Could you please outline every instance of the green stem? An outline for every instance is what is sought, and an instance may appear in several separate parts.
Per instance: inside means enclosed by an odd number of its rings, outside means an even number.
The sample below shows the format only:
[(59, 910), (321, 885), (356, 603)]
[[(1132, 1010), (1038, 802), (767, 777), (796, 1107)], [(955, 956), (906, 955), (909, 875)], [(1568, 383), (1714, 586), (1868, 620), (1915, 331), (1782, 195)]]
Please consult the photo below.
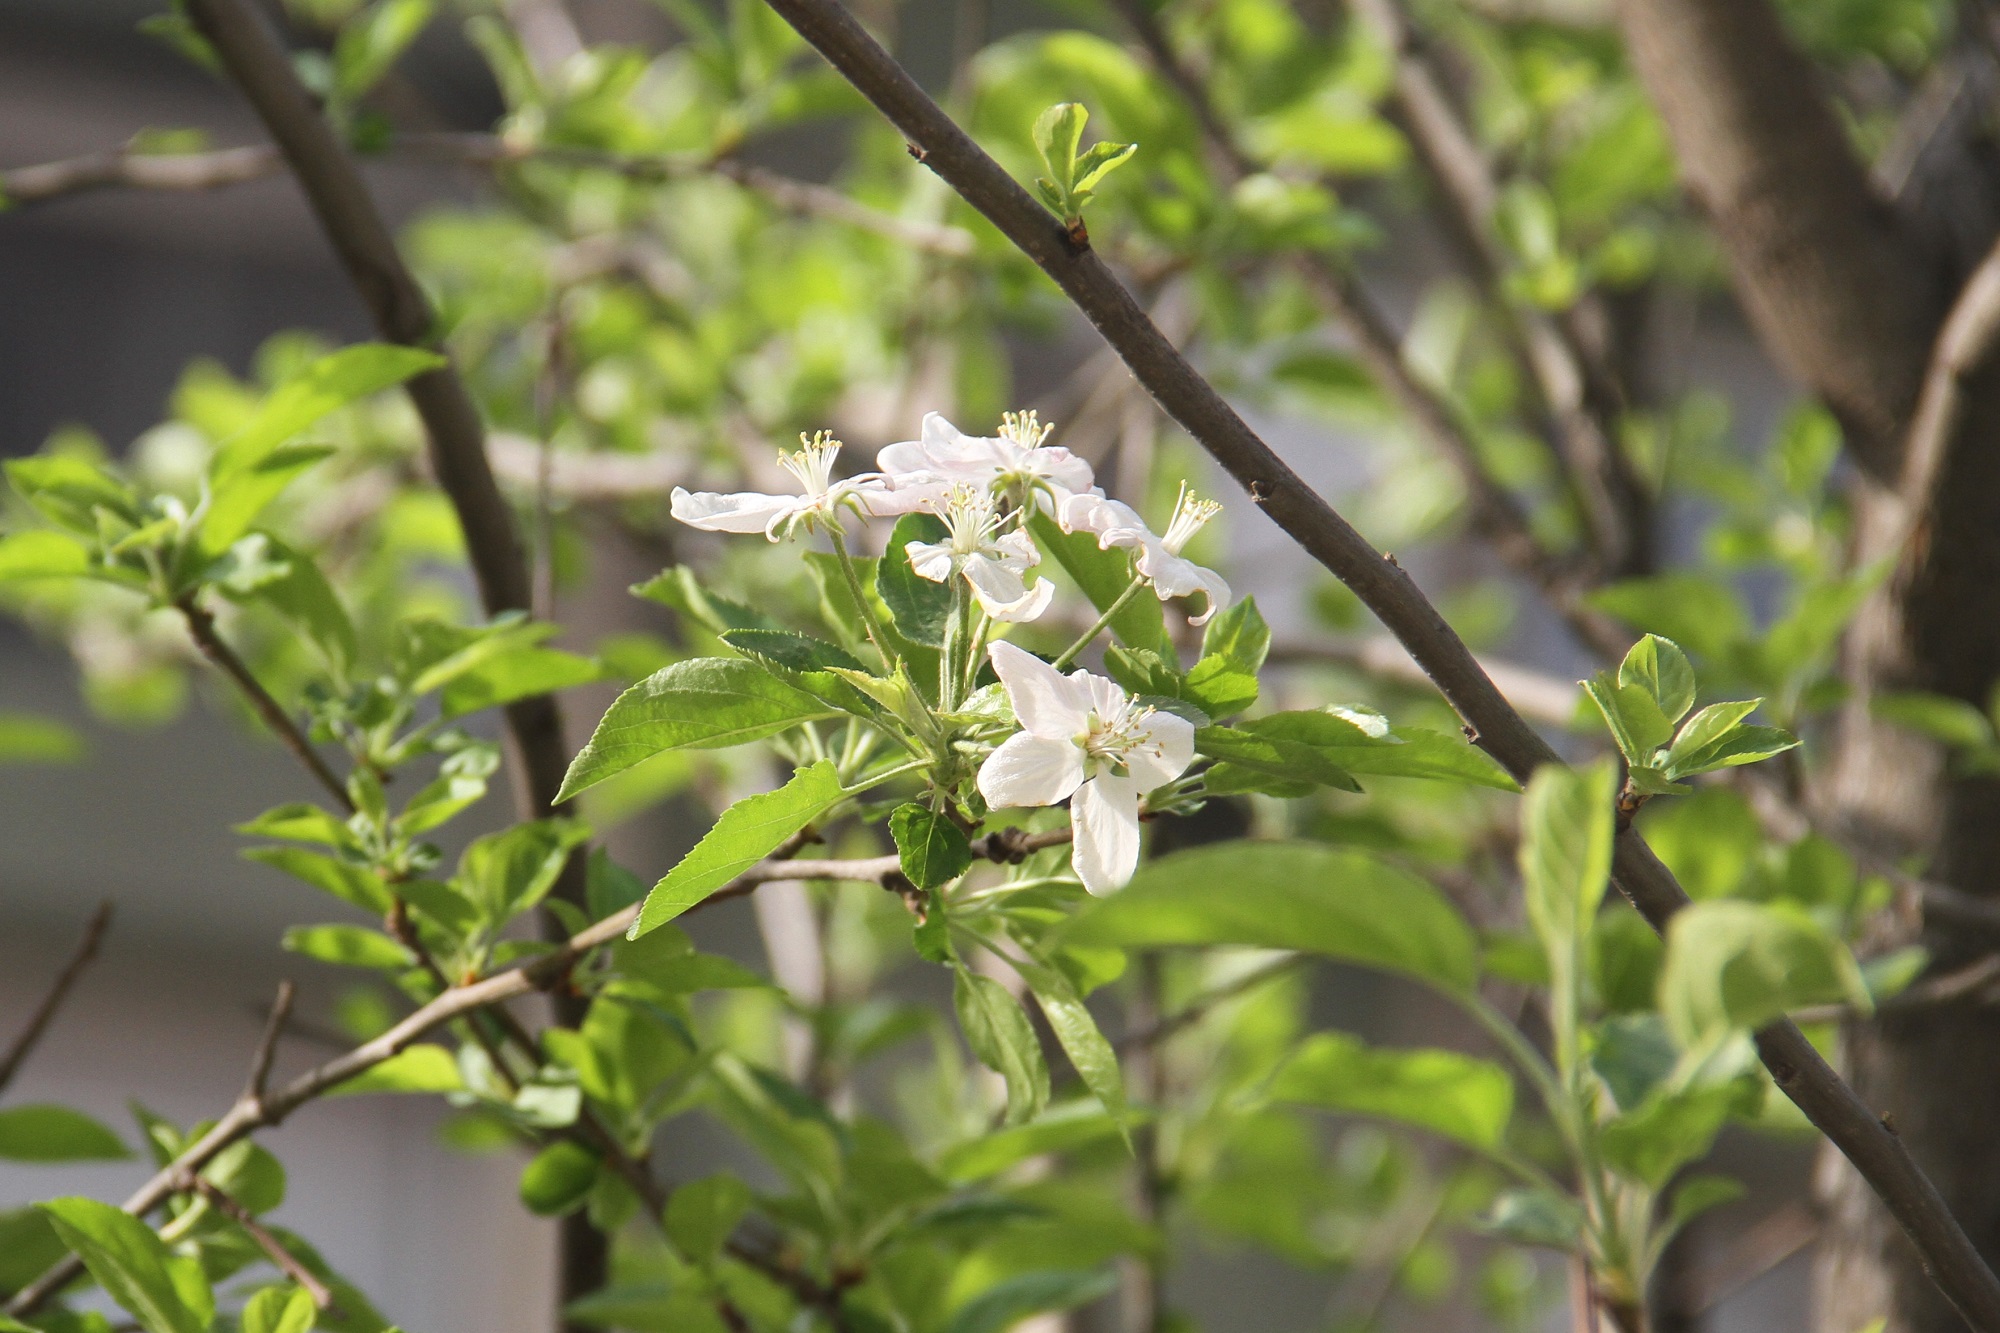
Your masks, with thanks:
[(972, 631), (961, 680), (959, 697), (961, 702), (972, 695), (980, 666), (984, 659), (984, 647), (992, 625), (992, 619), (982, 610)]
[(966, 580), (955, 571), (950, 582), (952, 596), (952, 609), (946, 627), (939, 668), (939, 705), (942, 712), (956, 711), (960, 696), (960, 683), (964, 675), (962, 660), (970, 654), (971, 599)]
[(868, 638), (882, 658), (885, 668), (893, 672), (898, 659), (889, 649), (887, 631), (877, 617), (858, 575), (842, 535), (837, 528), (829, 528), (828, 535), (832, 548), (863, 623)]
[(1080, 637), (1051, 664), (1059, 670), (1069, 665), (1111, 622), (1147, 582), (1141, 577), (1135, 577), (1131, 583), (1120, 595)]

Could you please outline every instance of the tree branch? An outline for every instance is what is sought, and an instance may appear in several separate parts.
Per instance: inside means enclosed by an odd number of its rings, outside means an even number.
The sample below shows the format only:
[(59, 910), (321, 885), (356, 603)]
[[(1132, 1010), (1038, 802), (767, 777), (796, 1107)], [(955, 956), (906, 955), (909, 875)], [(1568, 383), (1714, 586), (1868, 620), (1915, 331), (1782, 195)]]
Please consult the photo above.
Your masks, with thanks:
[(1489, 162), (1452, 102), (1398, 0), (1354, 0), (1352, 10), (1396, 60), (1390, 106), (1440, 195), (1448, 231), (1457, 242), (1470, 276), (1483, 289), (1522, 370), (1522, 381), (1568, 475), (1604, 574), (1615, 576), (1641, 572), (1649, 565), (1653, 535), (1652, 497), (1617, 441), (1623, 397), (1615, 375), (1584, 327), (1609, 323), (1587, 295), (1554, 316), (1510, 298), (1503, 278), (1512, 264), (1493, 228), (1500, 195)]
[[(1072, 242), (1066, 230), (969, 138), (835, 0), (770, 0), (770, 4), (912, 141), (913, 151), (1049, 275), (1114, 348), (1169, 415), (1203, 445), (1282, 529), (1351, 588), (1418, 661), (1466, 721), (1476, 741), (1522, 781), (1558, 757), (1506, 701), (1449, 625), (1395, 562), (1382, 556), (1279, 459), (1149, 321), (1131, 296), (1093, 252)], [(1757, 1033), (1760, 1054), (1780, 1086), (1859, 1169), (1907, 1233), (1947, 1295), (1977, 1329), (2000, 1331), (2000, 1286), (1931, 1184), (1903, 1147), (1788, 1021)], [(1617, 838), (1614, 881), (1657, 930), (1686, 904), (1688, 895), (1635, 831)]]
[(35, 1048), (72, 988), (95, 957), (114, 913), (113, 903), (106, 899), (93, 913), (76, 948), (18, 1034), (0, 1059), (0, 1092), (4, 1092)]
[[(962, 228), (903, 218), (863, 205), (837, 190), (732, 158), (696, 159), (621, 154), (564, 146), (516, 146), (491, 133), (419, 132), (392, 136), (384, 150), (387, 155), (490, 168), (538, 162), (609, 170), (637, 180), (665, 183), (707, 175), (723, 176), (789, 214), (834, 221), (892, 239), (911, 248), (951, 258), (968, 258), (976, 248), (975, 238)], [(284, 172), (286, 161), (275, 147), (254, 145), (182, 154), (144, 154), (118, 150), (0, 171), (0, 199), (13, 206), (50, 202), (81, 193), (110, 188), (135, 188), (194, 193), (269, 178)]]
[(1940, 307), (1939, 274), (1874, 191), (1808, 60), (1793, 46), (1769, 0), (1620, 0), (1629, 57), (1667, 125), (1685, 186), (1709, 217), (1734, 269), (1735, 287), (1763, 339), (1796, 378), (1824, 400), (1841, 420), (1859, 463), (1877, 478), (1892, 481)]
[(295, 1256), (243, 1205), (210, 1181), (197, 1175), (190, 1175), (183, 1185), (183, 1189), (195, 1192), (244, 1231), (275, 1266), (307, 1292), (317, 1310), (324, 1314), (334, 1308), (334, 1295), (330, 1288)]
[(261, 1102), (265, 1095), (277, 1047), (290, 1016), (296, 994), (295, 986), (289, 979), (281, 982), (254, 1055), (242, 1098), (254, 1102)]
[[(1576, 569), (1544, 547), (1515, 498), (1489, 473), (1474, 435), (1454, 405), (1415, 374), (1403, 357), (1400, 340), (1386, 314), (1351, 271), (1317, 251), (1298, 255), (1294, 267), (1324, 307), (1346, 331), (1373, 381), (1392, 397), (1421, 434), (1458, 472), (1469, 497), (1471, 530), (1494, 548), (1507, 564), (1543, 590), (1581, 639), (1600, 655), (1615, 657), (1625, 649), (1625, 632), (1612, 620), (1582, 603)], [(1140, 0), (1113, 0), (1157, 66), (1189, 102), (1224, 178), (1237, 181), (1262, 169), (1229, 132), (1201, 82), (1178, 58), (1161, 26)]]
[(256, 678), (249, 668), (217, 631), (213, 614), (200, 605), (192, 591), (175, 602), (189, 628), (190, 634), (203, 655), (230, 679), (275, 737), (300, 760), (341, 809), (351, 814), (355, 809), (344, 782), (332, 771), (288, 713)]

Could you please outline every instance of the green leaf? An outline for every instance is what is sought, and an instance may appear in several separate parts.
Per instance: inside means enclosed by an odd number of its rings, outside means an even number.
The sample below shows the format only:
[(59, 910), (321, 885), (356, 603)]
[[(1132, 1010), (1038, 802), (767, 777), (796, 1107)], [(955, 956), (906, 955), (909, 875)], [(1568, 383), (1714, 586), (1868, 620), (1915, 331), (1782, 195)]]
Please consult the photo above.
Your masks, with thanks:
[(427, 24), (433, 15), (432, 0), (380, 0), (343, 25), (336, 38), (333, 53), (334, 89), (340, 100), (351, 105), (381, 80)]
[(1489, 1062), (1442, 1049), (1392, 1050), (1373, 1048), (1344, 1033), (1322, 1033), (1307, 1040), (1276, 1074), (1270, 1090), (1274, 1098), (1338, 1111), (1381, 1117), (1422, 1128), (1484, 1151), (1498, 1149), (1504, 1138), (1513, 1107), (1513, 1080), (1507, 1071)]
[(248, 532), (261, 514), (294, 481), (335, 452), (331, 448), (317, 445), (282, 445), (213, 477), (208, 504), (203, 512), (197, 536), (198, 551), (211, 558), (219, 557)]
[(1523, 803), (1520, 864), (1527, 915), (1549, 958), (1553, 989), (1578, 1005), (1585, 978), (1592, 927), (1606, 890), (1611, 866), (1617, 776), (1607, 762), (1578, 771), (1551, 764), (1535, 771)]
[(1739, 593), (1721, 581), (1687, 572), (1624, 581), (1587, 594), (1589, 604), (1621, 619), (1637, 629), (1655, 632), (1711, 661), (1726, 656), (1734, 644), (1751, 634), (1749, 617)]
[(1362, 789), (1345, 770), (1314, 746), (1281, 736), (1261, 736), (1240, 728), (1212, 726), (1197, 728), (1196, 743), (1201, 753), (1287, 784), (1307, 784), (1357, 792)]
[(1477, 941), (1471, 929), (1441, 893), (1419, 878), (1361, 852), (1308, 843), (1238, 842), (1175, 853), (1141, 866), (1131, 883), (1115, 896), (1089, 902), (1058, 937), (1062, 945), (1138, 946), (1229, 944), (1303, 950), (1414, 977), (1455, 995), (1469, 992), (1477, 978)]
[(1758, 1028), (1797, 1008), (1824, 1003), (1849, 1003), (1866, 1012), (1870, 1002), (1863, 976), (1847, 947), (1804, 910), (1786, 902), (1764, 904), (1725, 899), (1696, 902), (1675, 915), (1666, 931), (1666, 949), (1659, 980), (1659, 1010), (1683, 1048), (1691, 1048), (1730, 1030)]
[(1759, 699), (1710, 705), (1694, 715), (1681, 729), (1668, 752), (1664, 771), (1676, 779), (1704, 772), (1756, 762), (1795, 747), (1799, 743), (1791, 733), (1775, 727), (1742, 725), (1743, 720), (1763, 702)]
[(682, 748), (719, 748), (744, 744), (768, 737), (805, 722), (837, 716), (835, 708), (779, 680), (757, 662), (740, 659), (704, 658), (673, 664), (622, 693), (599, 723), (591, 739), (570, 766), (558, 799), (564, 802), (601, 781), (663, 751)]
[(240, 1333), (309, 1333), (317, 1321), (318, 1312), (310, 1293), (295, 1285), (264, 1287), (246, 1302), (240, 1317)]
[(38, 1205), (61, 1236), (111, 1298), (136, 1318), (149, 1333), (206, 1333), (214, 1314), (213, 1297), (197, 1263), (190, 1271), (176, 1260), (149, 1226), (119, 1209), (91, 1199), (74, 1197), (57, 1199)]
[(0, 583), (18, 580), (77, 577), (88, 574), (91, 568), (89, 550), (73, 537), (54, 531), (38, 529), (13, 533), (0, 539)]
[(1217, 718), (1232, 716), (1247, 709), (1255, 703), (1259, 695), (1259, 683), (1255, 672), (1241, 669), (1224, 657), (1204, 657), (1188, 673), (1180, 685), (1181, 695), (1201, 708), (1208, 716)]
[(749, 1187), (732, 1174), (720, 1173), (680, 1185), (669, 1199), (664, 1218), (666, 1234), (680, 1252), (695, 1264), (711, 1264), (754, 1200)]
[(1689, 1178), (1675, 1190), (1668, 1214), (1669, 1230), (1677, 1230), (1699, 1214), (1742, 1197), (1747, 1192), (1742, 1183), (1731, 1178), (1714, 1175), (1699, 1175)]
[[(1051, 517), (1037, 510), (1029, 517), (1028, 530), (1039, 548), (1051, 557), (1101, 613), (1116, 603), (1133, 581), (1131, 556), (1123, 548), (1102, 549), (1088, 532), (1065, 533)], [(1177, 665), (1159, 598), (1143, 592), (1131, 599), (1111, 621), (1110, 628), (1120, 643), (1130, 648), (1156, 651), (1169, 666)]]
[(1663, 1189), (1681, 1167), (1706, 1155), (1741, 1094), (1731, 1083), (1676, 1090), (1659, 1090), (1635, 1110), (1600, 1127), (1598, 1143), (1605, 1162), (1615, 1170), (1657, 1192)]
[(484, 709), (604, 679), (603, 666), (594, 660), (558, 650), (534, 646), (524, 646), (486, 661), (454, 678), (445, 687), (440, 699), (442, 716), (451, 719)]
[(301, 848), (291, 847), (249, 848), (242, 853), (245, 857), (282, 871), (378, 917), (386, 915), (392, 906), (392, 897), (383, 881), (367, 869)]
[(1049, 1073), (1039, 1043), (1026, 1013), (1010, 992), (996, 980), (979, 974), (954, 964), (954, 1006), (968, 1045), (981, 1062), (1004, 1077), (1007, 1095), (1007, 1123), (1017, 1125), (1040, 1114), (1049, 1098)]
[(574, 849), (588, 838), (588, 828), (575, 820), (549, 819), (520, 825), (474, 840), (461, 856), (454, 882), (467, 899), (478, 907), (490, 923), (499, 924), (534, 906), (552, 889)]
[(1084, 1083), (1116, 1123), (1123, 1127), (1126, 1120), (1125, 1092), (1116, 1052), (1097, 1024), (1072, 983), (1059, 969), (1024, 959), (1014, 963), (1040, 1005), (1054, 1035)]
[(1242, 723), (1239, 729), (1252, 735), (1308, 745), (1347, 773), (1465, 782), (1511, 792), (1518, 784), (1489, 756), (1461, 737), (1415, 727), (1392, 728), (1381, 715), (1355, 709), (1329, 708), (1272, 714)]
[(0, 1293), (11, 1294), (26, 1286), (68, 1255), (69, 1251), (54, 1230), (47, 1215), (34, 1208), (22, 1208), (0, 1213)]
[(540, 1216), (557, 1216), (568, 1213), (583, 1203), (597, 1180), (599, 1163), (596, 1155), (576, 1143), (565, 1140), (548, 1145), (526, 1164), (520, 1177), (518, 1190), (521, 1201), (530, 1211)]
[(708, 592), (691, 569), (685, 566), (673, 566), (651, 579), (630, 589), (633, 594), (674, 610), (715, 634), (720, 635), (729, 630), (746, 629), (775, 630), (779, 627), (772, 619), (748, 606)]
[(966, 834), (945, 815), (913, 802), (900, 805), (890, 817), (890, 832), (897, 847), (903, 874), (919, 888), (926, 890), (937, 888), (965, 873), (972, 863), (971, 847)]
[(421, 373), (445, 366), (445, 359), (432, 351), (392, 345), (369, 343), (347, 347), (317, 359), (274, 389), (248, 423), (219, 447), (209, 466), (210, 487), (217, 492), (233, 477), (257, 465), (279, 447), (332, 412)]
[[(1912, 691), (1875, 694), (1868, 701), (1872, 717), (1902, 726), (1955, 747), (1970, 748), (1991, 745), (1995, 740), (1994, 726), (1985, 713), (1967, 701), (1944, 695)], [(4, 547), (0, 547), (0, 561), (4, 561)]]
[(55, 719), (20, 712), (0, 711), (0, 764), (29, 763), (67, 764), (77, 762), (86, 753), (83, 738), (76, 730)]
[(285, 572), (258, 585), (250, 597), (268, 606), (316, 645), (338, 672), (344, 673), (359, 657), (358, 641), (353, 623), (339, 597), (313, 559), (273, 537), (256, 533), (266, 547), (268, 558), (282, 565)]
[(334, 965), (374, 968), (394, 972), (413, 966), (417, 960), (401, 943), (378, 931), (347, 923), (291, 927), (281, 938), (281, 948)]
[(1496, 1198), (1492, 1207), (1477, 1223), (1477, 1230), (1517, 1244), (1545, 1247), (1565, 1251), (1574, 1250), (1581, 1234), (1584, 1220), (1581, 1208), (1565, 1196), (1536, 1187), (1508, 1190)]
[(407, 1048), (332, 1089), (329, 1095), (340, 1096), (376, 1093), (424, 1093), (439, 1094), (463, 1091), (465, 1085), (457, 1062), (445, 1048), (432, 1044), (419, 1044)]
[(15, 490), (38, 511), (52, 521), (91, 540), (100, 537), (99, 511), (110, 515), (127, 527), (139, 527), (141, 516), (135, 491), (106, 468), (86, 459), (68, 454), (45, 454), (7, 461), (4, 469)]
[(0, 1109), (0, 1159), (25, 1162), (57, 1162), (125, 1159), (131, 1155), (125, 1144), (111, 1131), (85, 1114), (58, 1105), (32, 1104)]
[(950, 534), (944, 523), (933, 514), (913, 513), (898, 518), (876, 570), (876, 587), (884, 604), (888, 607), (897, 631), (910, 641), (941, 649), (953, 609), (954, 591), (949, 583), (937, 583), (919, 577), (911, 567), (906, 548), (911, 543), (935, 544), (947, 540)]
[(953, 1183), (964, 1184), (988, 1178), (1026, 1160), (1098, 1142), (1118, 1135), (1121, 1127), (1092, 1099), (1078, 1099), (1050, 1108), (1045, 1114), (1026, 1123), (981, 1133), (951, 1146), (939, 1157), (938, 1173)]
[(1661, 712), (1652, 695), (1645, 688), (1618, 684), (1608, 673), (1601, 673), (1580, 684), (1603, 717), (1620, 751), (1634, 768), (1649, 766), (1654, 752), (1674, 735), (1673, 725)]
[(1050, 106), (1037, 117), (1032, 127), (1032, 140), (1051, 179), (1066, 198), (1074, 183), (1079, 146), (1088, 118), (1088, 110), (1079, 103), (1066, 102)]
[(833, 764), (823, 760), (798, 772), (779, 789), (742, 799), (727, 809), (697, 844), (650, 892), (628, 936), (635, 939), (688, 910), (775, 850), (784, 841), (822, 816), (845, 796)]
[(1256, 604), (1254, 596), (1246, 596), (1209, 620), (1204, 635), (1201, 661), (1220, 660), (1239, 671), (1254, 675), (1261, 670), (1269, 651), (1271, 632)]
[(837, 645), (803, 634), (787, 630), (759, 629), (729, 629), (719, 634), (723, 641), (745, 655), (792, 672), (826, 672), (836, 669), (865, 671), (864, 664)]
[(1108, 1270), (1088, 1272), (1054, 1270), (1024, 1273), (1003, 1279), (979, 1293), (957, 1310), (944, 1333), (1003, 1333), (1033, 1315), (1074, 1308), (1105, 1297), (1116, 1287), (1116, 1276)]
[(1692, 666), (1677, 644), (1654, 634), (1647, 634), (1634, 645), (1619, 668), (1618, 683), (1621, 687), (1639, 688), (1649, 696), (1669, 724), (1677, 723), (1693, 705), (1696, 694), (1696, 679)]
[(1138, 151), (1138, 145), (1101, 142), (1084, 151), (1077, 160), (1072, 187), (1073, 196), (1080, 202), (1087, 200), (1110, 173), (1130, 159)]

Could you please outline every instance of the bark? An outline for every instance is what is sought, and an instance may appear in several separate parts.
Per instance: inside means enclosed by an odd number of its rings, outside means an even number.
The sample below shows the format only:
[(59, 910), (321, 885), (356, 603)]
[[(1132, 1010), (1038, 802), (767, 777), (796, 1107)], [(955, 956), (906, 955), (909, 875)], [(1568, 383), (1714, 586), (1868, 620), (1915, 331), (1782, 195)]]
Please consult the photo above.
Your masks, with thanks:
[(1738, 294), (1765, 342), (1790, 373), (1824, 400), (1841, 420), (1857, 458), (1874, 476), (1891, 479), (1943, 299), (1936, 263), (1900, 227), (1893, 209), (1875, 195), (1841, 125), (1820, 93), (1815, 69), (1787, 39), (1768, 0), (1622, 0), (1620, 8), (1631, 60), (1667, 124), (1685, 187), (1710, 217), (1734, 271)]
[[(1688, 190), (1711, 217), (1743, 304), (1776, 358), (1838, 415), (1865, 478), (1856, 485), (1859, 558), (1893, 560), (1897, 569), (1850, 629), (1844, 661), (1854, 701), (1840, 721), (1834, 760), (1812, 799), (1882, 856), (1930, 855), (1932, 879), (1984, 900), (2000, 897), (2000, 785), (1952, 778), (1934, 747), (1871, 721), (1866, 701), (1879, 690), (1928, 689), (1984, 705), (2000, 672), (2000, 386), (1994, 313), (1976, 275), (1945, 322), (1945, 285), (1962, 264), (1963, 239), (1922, 245), (1873, 191), (1806, 59), (1790, 45), (1766, 0), (1621, 0), (1631, 57), (1666, 121)], [(1990, 1127), (2000, 1096), (2000, 1024), (1973, 1004), (1902, 1010), (1848, 1032), (1844, 1053), (1855, 1088), (1910, 1150), (1989, 1263), (2000, 1254), (2000, 1159)], [(1825, 1154), (1818, 1186), (1827, 1221), (1817, 1266), (1820, 1329), (1848, 1333), (1885, 1314), (1890, 1333), (1955, 1333), (1965, 1327), (1873, 1195), (1838, 1155)], [(1877, 925), (1884, 943), (1915, 938), (1931, 949), (1938, 973), (1960, 966), (1995, 942), (1960, 925), (1925, 924), (1914, 906)]]

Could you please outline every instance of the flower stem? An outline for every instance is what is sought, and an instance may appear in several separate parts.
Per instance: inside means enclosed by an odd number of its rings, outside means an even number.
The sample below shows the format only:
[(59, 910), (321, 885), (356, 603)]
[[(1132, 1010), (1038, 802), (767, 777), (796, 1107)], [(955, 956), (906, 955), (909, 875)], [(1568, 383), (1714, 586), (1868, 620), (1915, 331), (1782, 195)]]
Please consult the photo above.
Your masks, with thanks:
[(830, 528), (828, 534), (832, 548), (864, 626), (865, 633), (882, 658), (885, 668), (893, 672), (898, 660), (888, 646), (889, 641), (886, 629), (879, 621), (859, 577), (842, 535), (837, 528)]
[(1112, 621), (1146, 583), (1143, 578), (1135, 576), (1131, 583), (1088, 629), (1051, 664), (1058, 670), (1068, 666)]
[(963, 676), (962, 660), (970, 652), (970, 597), (965, 579), (954, 573), (949, 582), (952, 594), (952, 609), (946, 624), (939, 666), (939, 709), (947, 713), (956, 710), (959, 697), (959, 684)]

